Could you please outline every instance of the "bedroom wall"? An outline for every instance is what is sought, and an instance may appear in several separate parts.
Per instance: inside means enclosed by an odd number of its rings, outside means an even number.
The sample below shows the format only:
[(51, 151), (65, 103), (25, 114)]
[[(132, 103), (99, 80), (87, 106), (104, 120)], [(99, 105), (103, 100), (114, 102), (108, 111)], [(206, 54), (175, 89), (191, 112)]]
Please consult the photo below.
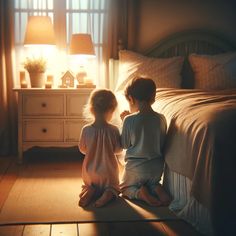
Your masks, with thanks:
[(178, 0), (173, 1), (155, 0), (139, 0), (139, 4), (137, 16), (137, 28), (135, 44), (135, 51), (144, 52), (158, 41), (176, 32), (191, 29), (206, 29), (215, 30), (225, 36), (232, 41), (236, 43), (236, 2), (232, 0), (206, 0), (202, 1)]

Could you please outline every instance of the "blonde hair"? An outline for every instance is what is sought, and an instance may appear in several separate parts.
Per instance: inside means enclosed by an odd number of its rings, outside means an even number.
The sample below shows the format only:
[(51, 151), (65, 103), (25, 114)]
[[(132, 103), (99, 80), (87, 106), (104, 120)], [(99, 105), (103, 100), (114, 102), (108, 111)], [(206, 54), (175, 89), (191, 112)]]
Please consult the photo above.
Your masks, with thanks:
[[(97, 114), (105, 114), (109, 111), (115, 111), (115, 108), (116, 110), (118, 104), (115, 96), (112, 91), (111, 91), (107, 89), (96, 89), (98, 90), (94, 90), (90, 95), (87, 105), (86, 105), (83, 113), (86, 120), (90, 121), (94, 120), (94, 116)], [(92, 112), (94, 114), (91, 114), (91, 110)]]

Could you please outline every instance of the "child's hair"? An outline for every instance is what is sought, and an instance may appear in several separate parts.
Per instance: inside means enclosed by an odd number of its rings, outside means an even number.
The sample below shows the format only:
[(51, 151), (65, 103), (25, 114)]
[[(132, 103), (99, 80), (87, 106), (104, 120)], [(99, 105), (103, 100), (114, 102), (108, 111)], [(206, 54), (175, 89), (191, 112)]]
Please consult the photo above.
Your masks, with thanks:
[(84, 116), (85, 116), (87, 120), (91, 121), (95, 117), (91, 117), (91, 109), (95, 115), (98, 114), (104, 114), (108, 112), (109, 111), (114, 111), (116, 108), (118, 104), (115, 95), (110, 90), (106, 89), (96, 89), (98, 90), (94, 90), (90, 95), (88, 103), (84, 110)]
[(156, 89), (156, 85), (154, 81), (151, 79), (147, 78), (143, 78), (139, 77), (141, 78), (136, 78), (132, 80), (130, 84), (129, 83), (125, 90), (125, 96), (128, 101), (130, 96), (133, 98), (138, 100), (139, 101), (144, 101), (149, 103), (153, 103), (155, 100)]

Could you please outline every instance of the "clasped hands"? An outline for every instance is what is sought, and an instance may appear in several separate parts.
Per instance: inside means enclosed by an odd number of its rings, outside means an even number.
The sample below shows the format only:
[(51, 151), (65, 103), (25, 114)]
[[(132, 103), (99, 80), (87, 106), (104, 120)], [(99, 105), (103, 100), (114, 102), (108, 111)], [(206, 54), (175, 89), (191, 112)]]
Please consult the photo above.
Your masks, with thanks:
[(123, 121), (126, 116), (131, 114), (131, 112), (127, 110), (124, 110), (120, 115), (121, 120)]

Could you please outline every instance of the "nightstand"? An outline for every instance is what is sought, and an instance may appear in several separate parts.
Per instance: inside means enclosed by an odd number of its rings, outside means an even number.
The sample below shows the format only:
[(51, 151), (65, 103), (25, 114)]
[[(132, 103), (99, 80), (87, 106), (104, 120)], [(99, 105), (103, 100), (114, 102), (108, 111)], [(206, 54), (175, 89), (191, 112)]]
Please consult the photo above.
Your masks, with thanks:
[(93, 89), (87, 88), (81, 88), (79, 89), (14, 89), (18, 94), (18, 160), (20, 164), (23, 160), (23, 151), (35, 146), (46, 147), (65, 147), (76, 146), (78, 145), (81, 129), (86, 122), (85, 121), (82, 114), (84, 105), (86, 104), (90, 94)]

